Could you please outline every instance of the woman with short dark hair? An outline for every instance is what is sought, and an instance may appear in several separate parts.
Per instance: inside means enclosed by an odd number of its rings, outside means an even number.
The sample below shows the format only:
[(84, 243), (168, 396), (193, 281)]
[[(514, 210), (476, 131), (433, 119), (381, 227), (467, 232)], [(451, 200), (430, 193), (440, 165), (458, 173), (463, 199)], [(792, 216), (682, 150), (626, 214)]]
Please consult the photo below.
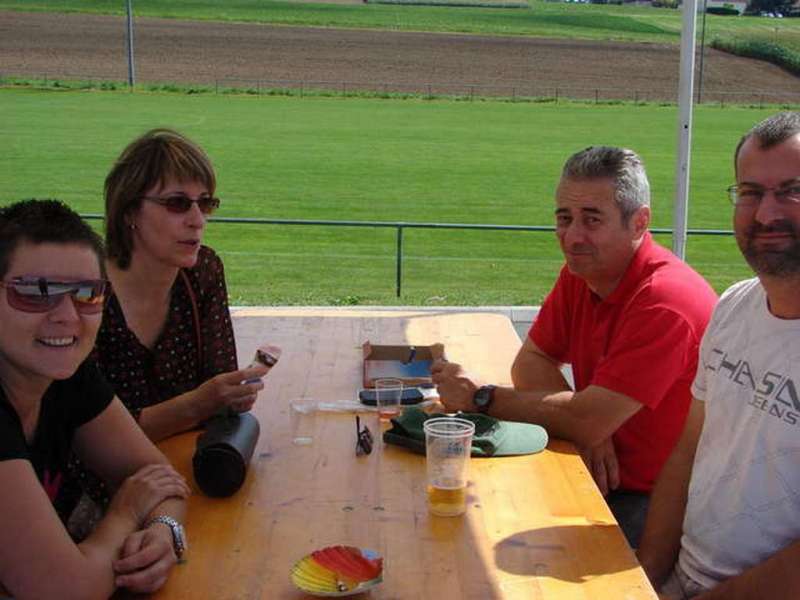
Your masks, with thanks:
[[(60, 202), (31, 200), (0, 208), (0, 456), (0, 594), (9, 593), (17, 599), (108, 598), (118, 586), (142, 593), (159, 590), (185, 547), (181, 521), (189, 488), (135, 423), (89, 358), (101, 320), (106, 287), (101, 240), (77, 215)], [(64, 487), (67, 457), (72, 451), (107, 483), (114, 496), (105, 515), (84, 542), (73, 543), (64, 525), (73, 507)]]

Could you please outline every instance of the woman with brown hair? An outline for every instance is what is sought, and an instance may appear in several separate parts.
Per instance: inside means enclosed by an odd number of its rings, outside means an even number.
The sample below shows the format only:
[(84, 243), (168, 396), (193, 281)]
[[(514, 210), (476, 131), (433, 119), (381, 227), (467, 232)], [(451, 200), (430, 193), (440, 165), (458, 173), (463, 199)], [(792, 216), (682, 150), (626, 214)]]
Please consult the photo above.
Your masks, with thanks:
[(169, 129), (154, 129), (133, 141), (118, 158), (105, 180), (107, 267), (111, 288), (96, 346), (98, 363), (103, 373), (149, 437), (156, 441), (188, 429), (221, 412), (245, 412), (251, 409), (268, 368), (261, 365), (237, 370), (236, 353), (222, 262), (213, 250), (201, 244), (207, 218), (219, 205), (214, 171), (203, 149), (182, 135)]

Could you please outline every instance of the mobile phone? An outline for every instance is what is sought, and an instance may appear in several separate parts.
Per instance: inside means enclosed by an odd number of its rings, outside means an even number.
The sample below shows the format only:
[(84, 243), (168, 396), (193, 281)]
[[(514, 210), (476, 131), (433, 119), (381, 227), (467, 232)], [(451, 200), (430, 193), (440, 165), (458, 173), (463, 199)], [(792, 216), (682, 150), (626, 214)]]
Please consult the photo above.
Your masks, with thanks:
[[(404, 387), (401, 396), (401, 405), (409, 405), (416, 404), (422, 401), (425, 397), (422, 391), (419, 387)], [(362, 389), (358, 392), (360, 403), (370, 406), (376, 406), (376, 389)]]

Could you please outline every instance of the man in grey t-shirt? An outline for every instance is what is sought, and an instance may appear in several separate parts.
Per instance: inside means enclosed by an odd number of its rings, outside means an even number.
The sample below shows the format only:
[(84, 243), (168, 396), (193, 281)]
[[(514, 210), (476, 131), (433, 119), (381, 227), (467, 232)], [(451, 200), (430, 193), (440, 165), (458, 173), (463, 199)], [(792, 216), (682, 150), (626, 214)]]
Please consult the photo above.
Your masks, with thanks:
[(800, 113), (781, 113), (762, 122), (743, 137), (735, 153), (736, 184), (729, 189), (734, 206), (734, 229), (740, 250), (758, 277), (734, 285), (722, 295), (701, 344), (699, 365), (692, 389), (694, 398), (682, 437), (665, 466), (653, 492), (643, 538), (637, 555), (662, 598), (734, 599), (800, 599), (800, 443)]

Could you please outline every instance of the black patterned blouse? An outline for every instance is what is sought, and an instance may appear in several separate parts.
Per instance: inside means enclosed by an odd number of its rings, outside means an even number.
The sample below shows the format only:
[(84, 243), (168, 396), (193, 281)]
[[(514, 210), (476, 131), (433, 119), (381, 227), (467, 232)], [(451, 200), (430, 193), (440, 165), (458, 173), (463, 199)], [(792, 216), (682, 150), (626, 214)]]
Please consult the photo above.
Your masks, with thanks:
[(112, 291), (106, 304), (102, 324), (96, 340), (96, 358), (98, 365), (117, 395), (137, 420), (142, 409), (191, 390), (217, 374), (237, 369), (236, 349), (228, 305), (223, 263), (213, 250), (201, 245), (196, 266), (184, 270), (193, 289), (197, 304), (202, 344), (202, 351), (198, 353), (198, 339), (191, 300), (183, 277), (179, 275), (173, 285), (169, 310), (164, 327), (152, 350), (142, 345), (127, 325), (117, 298)]
[[(192, 304), (184, 278), (179, 274), (172, 288), (170, 306), (163, 329), (151, 350), (141, 344), (135, 334), (129, 330), (118, 301), (112, 290), (107, 300), (94, 352), (97, 365), (116, 394), (137, 420), (143, 409), (191, 390), (217, 374), (237, 369), (236, 349), (228, 306), (223, 263), (209, 247), (201, 246), (196, 266), (184, 270), (192, 288), (197, 304), (202, 351), (198, 352), (198, 338)], [(68, 462), (61, 495), (66, 505), (75, 506), (83, 491), (100, 507), (106, 507), (111, 500), (105, 484), (73, 455)], [(81, 501), (79, 508), (69, 521), (68, 527), (75, 540), (80, 541), (92, 530), (98, 516)]]

